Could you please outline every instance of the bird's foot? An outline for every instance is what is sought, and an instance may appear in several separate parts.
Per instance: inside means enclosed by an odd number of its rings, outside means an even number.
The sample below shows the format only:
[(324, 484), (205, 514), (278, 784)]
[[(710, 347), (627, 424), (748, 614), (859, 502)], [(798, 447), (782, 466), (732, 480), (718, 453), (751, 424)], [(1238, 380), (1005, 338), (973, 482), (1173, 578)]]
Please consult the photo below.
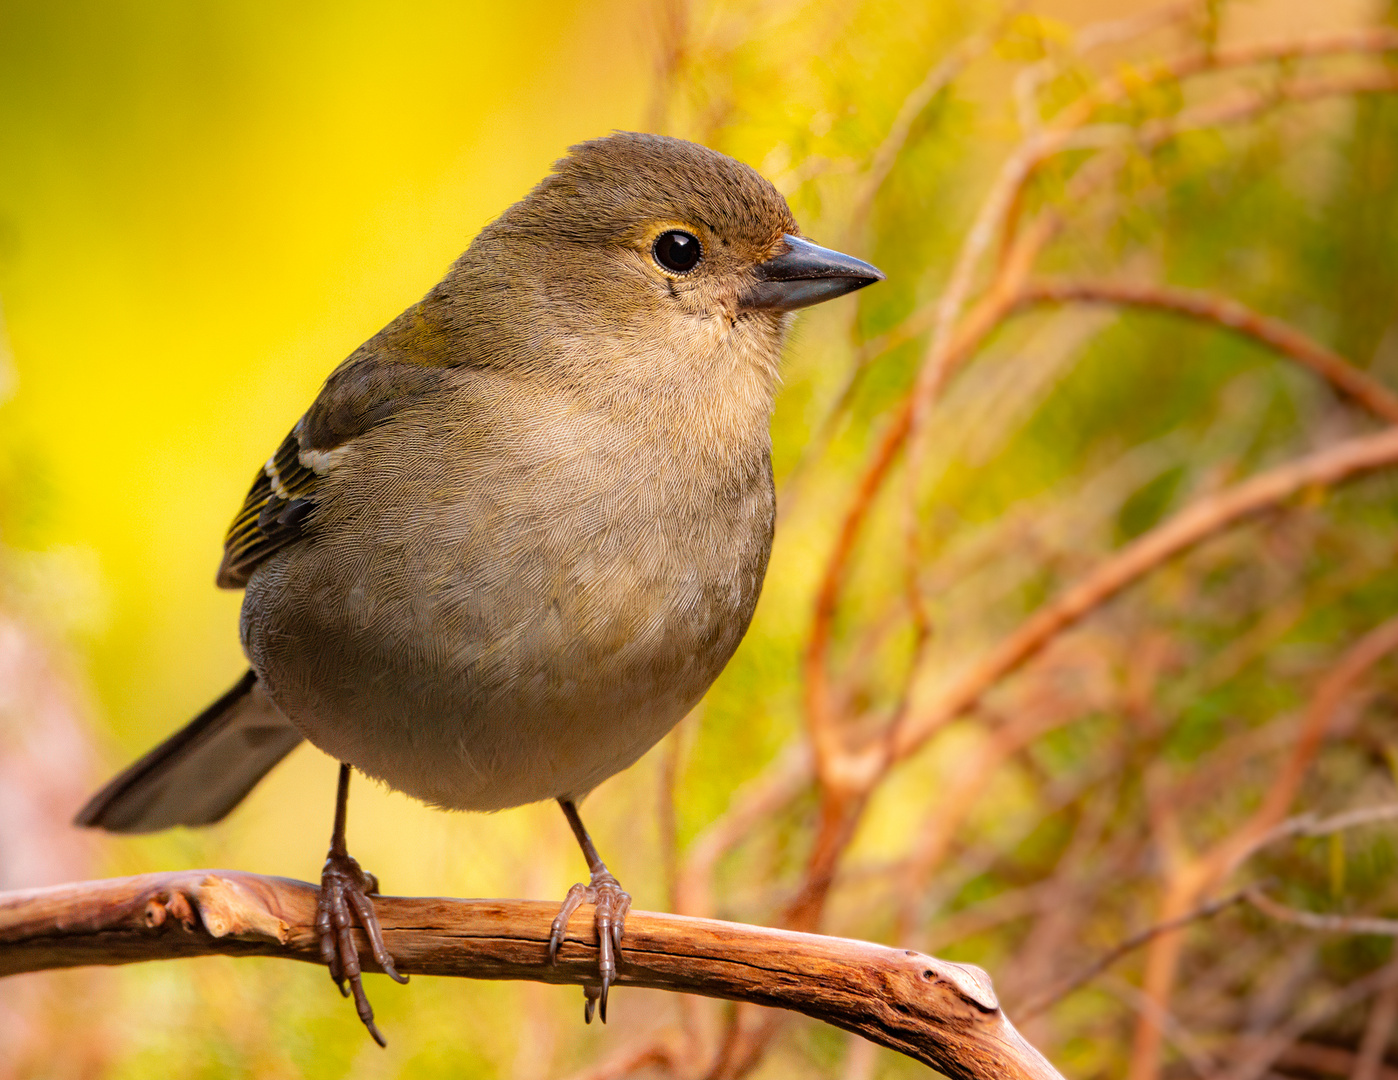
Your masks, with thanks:
[(387, 1043), (374, 1022), (374, 1014), (363, 988), (358, 950), (354, 938), (355, 916), (368, 939), (374, 959), (387, 975), (400, 983), (408, 983), (408, 977), (398, 973), (383, 940), (383, 934), (370, 897), (379, 891), (375, 876), (362, 870), (357, 861), (344, 852), (332, 850), (327, 857), (322, 874), (315, 927), (320, 940), (321, 955), (342, 995), (348, 997), (353, 996), (358, 1014), (371, 1036), (382, 1048)]
[(552, 924), (548, 950), (549, 963), (555, 963), (572, 915), (584, 902), (595, 905), (594, 923), (598, 939), (600, 988), (585, 986), (585, 1022), (590, 1023), (595, 1009), (602, 1021), (606, 1022), (609, 987), (616, 978), (616, 954), (620, 949), (627, 914), (632, 902), (631, 896), (621, 888), (615, 877), (603, 867), (593, 873), (589, 884), (576, 884), (571, 887)]

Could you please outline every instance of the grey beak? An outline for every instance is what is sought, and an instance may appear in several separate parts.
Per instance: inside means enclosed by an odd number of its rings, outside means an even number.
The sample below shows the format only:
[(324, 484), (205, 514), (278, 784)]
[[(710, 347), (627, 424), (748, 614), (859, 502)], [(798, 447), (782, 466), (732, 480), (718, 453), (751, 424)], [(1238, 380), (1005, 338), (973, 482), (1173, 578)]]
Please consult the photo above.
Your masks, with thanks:
[(744, 311), (759, 310), (791, 311), (823, 302), (885, 279), (885, 275), (872, 265), (836, 251), (824, 248), (791, 234), (784, 234), (787, 250), (757, 265), (755, 269), (757, 281), (739, 297), (739, 308)]

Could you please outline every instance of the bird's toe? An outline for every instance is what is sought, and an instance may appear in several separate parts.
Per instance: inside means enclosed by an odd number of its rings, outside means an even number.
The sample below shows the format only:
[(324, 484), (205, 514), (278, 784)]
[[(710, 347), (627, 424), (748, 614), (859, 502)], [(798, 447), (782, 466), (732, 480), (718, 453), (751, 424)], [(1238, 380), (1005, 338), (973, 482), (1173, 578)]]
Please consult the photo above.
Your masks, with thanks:
[(386, 1041), (374, 1022), (374, 1014), (362, 984), (362, 969), (354, 936), (356, 921), (368, 939), (374, 959), (380, 968), (397, 982), (406, 983), (409, 979), (397, 971), (392, 957), (387, 949), (371, 897), (377, 890), (377, 880), (362, 870), (356, 861), (345, 853), (331, 851), (324, 866), (317, 908), (316, 930), (320, 940), (321, 955), (342, 994), (354, 999), (358, 1015), (373, 1039), (381, 1046), (386, 1046)]

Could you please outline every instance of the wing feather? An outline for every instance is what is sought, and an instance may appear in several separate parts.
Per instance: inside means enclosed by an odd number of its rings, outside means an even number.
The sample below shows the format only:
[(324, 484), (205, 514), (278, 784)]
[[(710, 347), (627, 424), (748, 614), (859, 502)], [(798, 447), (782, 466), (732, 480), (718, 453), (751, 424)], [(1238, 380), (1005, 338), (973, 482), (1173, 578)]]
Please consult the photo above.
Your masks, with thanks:
[[(225, 538), (225, 552), (216, 580), (221, 588), (242, 588), (258, 565), (275, 552), (303, 537), (314, 527), (315, 511), (325, 494), (319, 480), (342, 456), (337, 452), (371, 428), (388, 421), (409, 404), (423, 400), (439, 390), (451, 359), (427, 348), (423, 341), (425, 321), (420, 311), (414, 307), (366, 344), (332, 373), (313, 404), (258, 473)], [(403, 349), (404, 339), (418, 347), (414, 350)], [(444, 338), (425, 335), (428, 344)]]
[(299, 538), (314, 508), (317, 472), (303, 464), (297, 430), (293, 429), (256, 476), (249, 492), (225, 539), (225, 554), (218, 573), (217, 584), (225, 588), (244, 587), (255, 566), (275, 551)]

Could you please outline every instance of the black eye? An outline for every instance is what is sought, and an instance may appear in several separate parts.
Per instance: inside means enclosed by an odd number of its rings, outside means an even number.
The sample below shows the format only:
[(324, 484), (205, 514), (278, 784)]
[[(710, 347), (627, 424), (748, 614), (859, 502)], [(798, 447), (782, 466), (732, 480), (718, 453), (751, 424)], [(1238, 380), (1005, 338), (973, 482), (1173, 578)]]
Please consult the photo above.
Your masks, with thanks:
[(702, 253), (699, 241), (695, 236), (683, 231), (673, 230), (661, 234), (656, 240), (653, 249), (653, 254), (657, 262), (663, 267), (675, 273), (684, 273), (692, 269), (698, 262)]

